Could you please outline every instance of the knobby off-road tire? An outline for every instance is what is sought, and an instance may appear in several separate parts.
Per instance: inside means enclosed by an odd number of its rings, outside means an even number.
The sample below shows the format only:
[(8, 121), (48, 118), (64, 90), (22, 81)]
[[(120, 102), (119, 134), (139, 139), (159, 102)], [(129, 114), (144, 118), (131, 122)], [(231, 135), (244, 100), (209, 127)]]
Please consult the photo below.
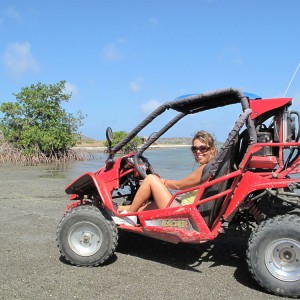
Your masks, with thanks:
[(275, 217), (262, 222), (251, 235), (249, 239), (247, 254), (247, 260), (250, 272), (255, 280), (266, 290), (276, 295), (295, 298), (300, 296), (300, 217), (295, 215), (286, 215)]
[(95, 206), (80, 206), (72, 209), (63, 217), (58, 226), (57, 231), (57, 244), (60, 252), (63, 257), (72, 264), (78, 266), (96, 266), (104, 264), (113, 254), (116, 248), (118, 241), (118, 233), (114, 222), (109, 217), (105, 215)]

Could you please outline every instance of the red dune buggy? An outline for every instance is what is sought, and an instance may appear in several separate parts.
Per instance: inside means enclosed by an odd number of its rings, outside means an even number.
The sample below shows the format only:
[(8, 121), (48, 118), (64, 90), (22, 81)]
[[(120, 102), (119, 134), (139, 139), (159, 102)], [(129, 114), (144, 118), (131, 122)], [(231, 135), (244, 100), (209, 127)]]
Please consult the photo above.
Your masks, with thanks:
[[(201, 243), (216, 239), (220, 233), (226, 232), (230, 227), (249, 233), (247, 257), (250, 272), (259, 285), (269, 292), (282, 296), (295, 297), (300, 296), (300, 194), (296, 192), (300, 186), (300, 176), (297, 168), (300, 161), (300, 133), (299, 129), (300, 117), (299, 113), (288, 108), (293, 103), (291, 98), (262, 99), (251, 94), (245, 94), (237, 89), (229, 88), (206, 93), (186, 96), (161, 105), (114, 147), (110, 147), (105, 166), (94, 173), (90, 172), (84, 174), (71, 183), (65, 190), (71, 200), (57, 229), (57, 241), (61, 255), (72, 264), (79, 266), (97, 266), (105, 263), (115, 251), (118, 240), (118, 230), (128, 231), (174, 243)], [(175, 193), (166, 208), (134, 213), (138, 221), (137, 226), (116, 225), (111, 216), (125, 217), (116, 211), (114, 203), (130, 204), (143, 179), (148, 174), (155, 172), (147, 158), (143, 155), (144, 151), (171, 127), (186, 115), (199, 113), (203, 111), (237, 103), (241, 103), (242, 112), (214, 160), (207, 165), (203, 172), (203, 183), (193, 188)], [(179, 113), (160, 130), (151, 136), (139, 150), (117, 158), (115, 154), (123, 148), (147, 125), (167, 110), (174, 110)], [(199, 192), (191, 205), (171, 207), (172, 202), (185, 193), (196, 188)], [(110, 128), (106, 132), (110, 144), (112, 132)]]

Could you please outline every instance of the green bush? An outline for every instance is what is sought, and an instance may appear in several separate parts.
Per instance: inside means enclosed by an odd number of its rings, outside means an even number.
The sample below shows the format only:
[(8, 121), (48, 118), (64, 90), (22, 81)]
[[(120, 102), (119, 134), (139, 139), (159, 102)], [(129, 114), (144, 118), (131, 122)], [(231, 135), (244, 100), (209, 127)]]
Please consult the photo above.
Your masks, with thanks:
[[(141, 144), (142, 143), (142, 139), (140, 137), (136, 136), (128, 143), (128, 144), (124, 146), (122, 150), (124, 153), (128, 153), (137, 149), (137, 146)], [(118, 131), (113, 133), (112, 147), (113, 147), (119, 143), (123, 138), (127, 136), (127, 133), (124, 131)], [(108, 147), (108, 145), (107, 141), (103, 144), (107, 147)]]
[(71, 94), (68, 94), (65, 89), (65, 81), (61, 81), (55, 84), (46, 85), (41, 83), (33, 84), (29, 87), (22, 88), (20, 93), (14, 94), (16, 98), (16, 102), (7, 102), (0, 105), (0, 111), (5, 115), (0, 121), (0, 130), (2, 131), (5, 141), (10, 143), (16, 148), (22, 151), (24, 155), (31, 155), (37, 151), (39, 151), (48, 156), (55, 155), (66, 151), (76, 144), (79, 138), (78, 129), (82, 124), (84, 117), (80, 111), (76, 116), (65, 111), (61, 106), (62, 101), (69, 101)]

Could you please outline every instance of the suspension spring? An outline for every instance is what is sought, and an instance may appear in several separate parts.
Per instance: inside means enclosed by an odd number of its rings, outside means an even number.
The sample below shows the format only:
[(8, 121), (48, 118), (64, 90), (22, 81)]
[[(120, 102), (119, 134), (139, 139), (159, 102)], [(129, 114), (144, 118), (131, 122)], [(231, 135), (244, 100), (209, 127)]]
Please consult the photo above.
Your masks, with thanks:
[(263, 214), (259, 208), (257, 206), (255, 202), (252, 202), (248, 204), (249, 211), (254, 218), (257, 223), (259, 223), (265, 219), (265, 214)]

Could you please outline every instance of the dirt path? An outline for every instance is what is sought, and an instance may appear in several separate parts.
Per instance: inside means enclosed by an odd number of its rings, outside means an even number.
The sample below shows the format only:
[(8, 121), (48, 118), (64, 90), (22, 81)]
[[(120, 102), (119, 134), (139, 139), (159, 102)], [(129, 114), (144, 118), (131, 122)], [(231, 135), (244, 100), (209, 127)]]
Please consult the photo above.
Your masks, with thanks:
[(2, 241), (0, 245), (0, 299), (181, 299), (285, 299), (264, 293), (249, 276), (245, 260), (245, 249), (246, 245), (244, 240), (237, 240), (223, 236), (214, 242), (200, 245), (175, 245), (156, 240), (130, 234), (122, 233), (119, 240), (119, 245), (115, 254), (107, 265), (95, 268), (80, 268), (69, 265), (61, 260), (56, 244), (56, 227), (63, 214), (67, 202), (67, 197), (64, 192), (64, 188), (73, 178), (62, 179), (51, 177), (45, 167), (10, 167), (0, 165), (1, 214), (0, 223)]

